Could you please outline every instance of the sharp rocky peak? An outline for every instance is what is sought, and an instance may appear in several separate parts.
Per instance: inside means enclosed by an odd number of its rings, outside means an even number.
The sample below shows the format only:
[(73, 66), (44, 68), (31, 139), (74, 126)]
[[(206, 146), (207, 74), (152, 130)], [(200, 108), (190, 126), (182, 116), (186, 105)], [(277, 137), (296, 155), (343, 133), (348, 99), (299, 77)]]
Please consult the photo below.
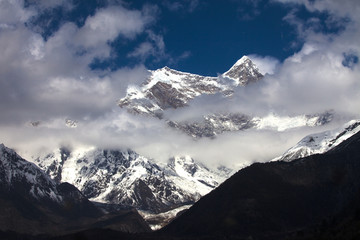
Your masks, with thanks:
[(243, 57), (238, 60), (237, 61), (233, 66), (233, 67), (236, 66), (246, 63), (249, 64), (247, 63), (252, 63), (252, 61), (248, 56), (244, 55)]
[(252, 82), (255, 82), (263, 78), (263, 75), (262, 75), (257, 67), (248, 56), (244, 56), (236, 62), (228, 71), (223, 74), (223, 77), (226, 77), (231, 79), (235, 81), (238, 85), (242, 85), (243, 86), (248, 84)]

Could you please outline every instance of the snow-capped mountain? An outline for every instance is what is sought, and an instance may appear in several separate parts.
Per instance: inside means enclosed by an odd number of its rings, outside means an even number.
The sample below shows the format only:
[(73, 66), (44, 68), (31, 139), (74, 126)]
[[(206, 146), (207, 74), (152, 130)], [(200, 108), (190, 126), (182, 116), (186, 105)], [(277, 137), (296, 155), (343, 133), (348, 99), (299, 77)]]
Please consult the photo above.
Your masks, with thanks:
[(301, 158), (315, 154), (319, 154), (324, 153), (330, 150), (355, 134), (360, 131), (360, 120), (353, 120), (334, 130), (309, 135), (305, 137), (294, 146), (288, 150), (281, 156), (272, 160), (275, 161), (279, 160), (282, 161), (291, 161), (296, 159)]
[(62, 182), (68, 182), (79, 188), (84, 195), (93, 201), (112, 204), (117, 204), (158, 213), (186, 204), (193, 203), (216, 187), (230, 176), (231, 172), (229, 169), (223, 168), (212, 170), (188, 157), (175, 157), (162, 166), (130, 150), (123, 151), (117, 150), (103, 150), (92, 148), (86, 149), (78, 149), (70, 153), (63, 149), (56, 150), (54, 153), (48, 154), (35, 158), (34, 162), (48, 173), (52, 178)]
[(115, 225), (117, 230), (122, 230), (128, 232), (150, 231), (149, 227), (142, 218), (136, 211), (116, 211), (111, 213), (107, 213), (97, 207), (92, 203), (75, 187), (68, 183), (58, 183), (52, 179), (38, 167), (33, 163), (27, 161), (19, 156), (15, 151), (0, 144), (0, 231), (14, 231), (19, 233), (32, 234), (62, 234), (76, 230), (82, 230), (90, 227), (109, 228)]
[(244, 86), (252, 82), (260, 80), (263, 76), (258, 69), (246, 55), (239, 60), (225, 73), (217, 77), (210, 77), (177, 71), (166, 67), (153, 71), (149, 71), (149, 78), (140, 86), (129, 86), (127, 90), (127, 95), (118, 101), (119, 107), (126, 108), (131, 112), (141, 114), (148, 114), (153, 116), (162, 117), (162, 111), (169, 108), (177, 108), (186, 106), (190, 100), (204, 94), (210, 94), (221, 93), (227, 96), (231, 95), (235, 87), (240, 86)]
[[(207, 77), (194, 74), (177, 71), (166, 67), (153, 71), (149, 71), (149, 76), (141, 86), (129, 86), (127, 90), (127, 95), (117, 103), (121, 108), (125, 108), (130, 112), (136, 114), (145, 114), (160, 118), (164, 118), (163, 113), (164, 109), (186, 107), (192, 99), (205, 94), (211, 94), (220, 93), (225, 97), (231, 97), (234, 91), (238, 87), (245, 87), (249, 84), (261, 80), (263, 77), (256, 65), (247, 56), (243, 56), (227, 71), (217, 77)], [(279, 131), (283, 131), (287, 129), (306, 126), (316, 126), (328, 123), (332, 120), (333, 113), (327, 112), (321, 114), (292, 116), (276, 116), (272, 114), (264, 117), (250, 116), (237, 112), (231, 112), (227, 113), (215, 113), (205, 116), (200, 121), (182, 122), (165, 119), (167, 125), (183, 132), (195, 138), (208, 137), (213, 137), (224, 132), (245, 130), (250, 128), (261, 129), (273, 129)]]

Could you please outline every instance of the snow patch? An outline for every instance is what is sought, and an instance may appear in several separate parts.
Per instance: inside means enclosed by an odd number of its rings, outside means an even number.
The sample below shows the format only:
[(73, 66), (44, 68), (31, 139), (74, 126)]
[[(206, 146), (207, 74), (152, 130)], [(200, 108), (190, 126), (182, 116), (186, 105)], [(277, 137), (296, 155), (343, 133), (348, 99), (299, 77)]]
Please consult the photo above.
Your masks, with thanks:
[(283, 155), (276, 158), (271, 161), (283, 160), (284, 161), (291, 161), (300, 158), (315, 154), (325, 153), (360, 131), (360, 120), (353, 120), (336, 129), (306, 136), (293, 147), (286, 151)]

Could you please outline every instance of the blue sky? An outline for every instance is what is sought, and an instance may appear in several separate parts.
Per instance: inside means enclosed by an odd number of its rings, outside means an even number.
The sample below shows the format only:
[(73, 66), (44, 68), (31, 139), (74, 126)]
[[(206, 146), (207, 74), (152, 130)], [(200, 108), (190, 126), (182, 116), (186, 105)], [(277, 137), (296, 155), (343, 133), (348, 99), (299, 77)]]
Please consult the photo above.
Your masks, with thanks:
[[(0, 139), (5, 145), (26, 151), (33, 149), (54, 148), (64, 144), (110, 147), (124, 147), (138, 150), (145, 146), (149, 150), (142, 153), (150, 157), (166, 157), (197, 151), (198, 157), (207, 152), (207, 158), (220, 153), (207, 151), (222, 146), (227, 152), (227, 160), (249, 153), (248, 159), (257, 159), (256, 154), (263, 154), (262, 158), (268, 157), (262, 148), (260, 152), (256, 145), (237, 146), (240, 142), (278, 145), (261, 146), (267, 149), (285, 150), (292, 145), (287, 139), (299, 140), (310, 130), (289, 133), (285, 136), (271, 133), (257, 133), (251, 138), (240, 133), (211, 140), (193, 141), (166, 128), (160, 120), (131, 115), (117, 106), (117, 101), (125, 96), (129, 85), (141, 85), (148, 76), (148, 70), (160, 68), (166, 65), (177, 70), (212, 76), (225, 72), (243, 55), (248, 55), (266, 75), (261, 82), (245, 88), (238, 88), (228, 103), (216, 95), (191, 102), (187, 115), (198, 114), (194, 109), (206, 109), (236, 112), (261, 117), (273, 114), (280, 116), (293, 116), (322, 113), (330, 110), (337, 113), (340, 125), (349, 119), (360, 118), (360, 68), (359, 64), (360, 48), (360, 0), (223, 0), (158, 0), (138, 1), (116, 0), (99, 1), (81, 0), (0, 0), (0, 113)], [(64, 124), (67, 119), (78, 121), (78, 128), (70, 129)], [(35, 127), (31, 125), (35, 122), (41, 123)]]
[[(148, 24), (145, 31), (130, 39), (119, 36), (108, 43), (111, 47), (111, 56), (107, 58), (95, 58), (91, 64), (92, 69), (108, 69), (114, 70), (127, 66), (134, 66), (142, 62), (148, 69), (157, 69), (166, 65), (178, 70), (206, 75), (215, 76), (219, 73), (224, 72), (238, 59), (244, 55), (255, 54), (262, 56), (270, 56), (282, 61), (301, 49), (304, 42), (292, 20), (307, 22), (312, 19), (309, 24), (316, 25), (318, 31), (325, 33), (334, 33), (341, 31), (346, 18), (336, 19), (337, 25), (328, 24), (330, 17), (329, 13), (316, 11), (311, 12), (301, 5), (291, 4), (285, 4), (275, 1), (228, 0), (224, 1), (212, 0), (208, 1), (194, 0), (170, 1), (165, 0), (141, 1), (93, 1), (72, 1), (72, 7), (65, 4), (46, 9), (28, 21), (28, 26), (40, 32), (45, 39), (55, 33), (67, 22), (74, 22), (80, 27), (84, 25), (87, 17), (94, 15), (99, 9), (121, 6), (129, 10), (141, 11), (147, 8), (148, 13), (153, 19)], [(136, 54), (130, 54), (141, 46), (143, 46), (143, 52)], [(34, 1), (29, 0), (27, 8), (35, 6)]]

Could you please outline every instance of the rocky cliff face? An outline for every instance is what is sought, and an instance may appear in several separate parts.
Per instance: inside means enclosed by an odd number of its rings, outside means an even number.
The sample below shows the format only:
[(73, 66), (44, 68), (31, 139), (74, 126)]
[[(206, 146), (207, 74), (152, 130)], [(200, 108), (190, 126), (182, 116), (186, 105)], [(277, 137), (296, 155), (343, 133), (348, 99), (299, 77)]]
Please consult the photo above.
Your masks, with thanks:
[(252, 62), (250, 58), (249, 58), (245, 56), (244, 57), (238, 60), (228, 71), (223, 74), (222, 73), (222, 77), (229, 78), (235, 81), (237, 86), (238, 85), (243, 86), (250, 84), (249, 83), (255, 82), (260, 80), (264, 77), (263, 76), (259, 71), (256, 65)]

